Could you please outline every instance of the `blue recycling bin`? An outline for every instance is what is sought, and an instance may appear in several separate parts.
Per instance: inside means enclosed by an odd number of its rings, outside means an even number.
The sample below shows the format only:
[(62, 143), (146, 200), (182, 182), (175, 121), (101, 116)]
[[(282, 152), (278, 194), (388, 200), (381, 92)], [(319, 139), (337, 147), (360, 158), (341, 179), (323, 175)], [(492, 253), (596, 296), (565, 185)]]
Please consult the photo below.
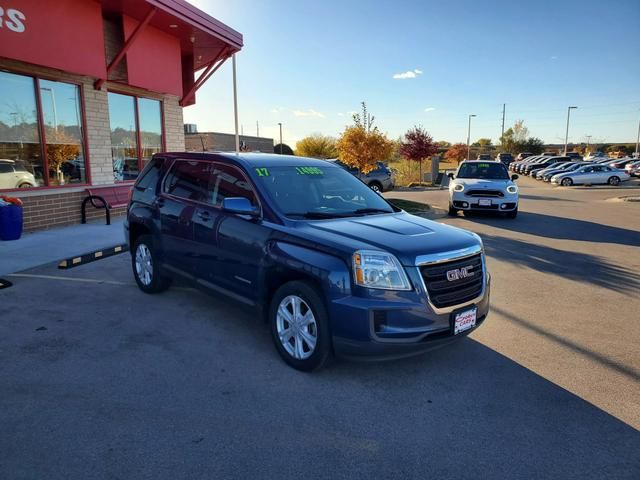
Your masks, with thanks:
[(21, 206), (10, 205), (8, 206), (0, 206), (0, 240), (6, 241), (19, 239), (21, 237), (23, 225), (23, 211)]

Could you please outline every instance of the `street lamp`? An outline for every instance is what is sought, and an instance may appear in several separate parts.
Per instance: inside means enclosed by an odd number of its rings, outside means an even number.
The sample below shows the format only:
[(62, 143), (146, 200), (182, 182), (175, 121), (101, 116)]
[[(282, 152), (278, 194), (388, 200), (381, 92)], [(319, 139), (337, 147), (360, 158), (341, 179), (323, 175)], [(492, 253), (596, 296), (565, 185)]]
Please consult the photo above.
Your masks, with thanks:
[(640, 148), (639, 150), (640, 142), (640, 121), (639, 119), (638, 127), (638, 131), (636, 145), (635, 152), (636, 158), (640, 158)]
[(565, 157), (567, 155), (568, 137), (569, 126), (570, 112), (572, 109), (576, 109), (579, 107), (575, 106), (570, 106), (568, 107), (567, 116), (566, 131), (565, 140), (564, 153)]
[(282, 133), (282, 123), (278, 123), (279, 127), (280, 137), (280, 153), (282, 156), (283, 152)]
[(468, 117), (468, 127), (467, 146), (467, 159), (470, 159), (470, 135), (471, 119), (472, 117), (476, 117), (476, 115), (474, 114), (469, 114)]

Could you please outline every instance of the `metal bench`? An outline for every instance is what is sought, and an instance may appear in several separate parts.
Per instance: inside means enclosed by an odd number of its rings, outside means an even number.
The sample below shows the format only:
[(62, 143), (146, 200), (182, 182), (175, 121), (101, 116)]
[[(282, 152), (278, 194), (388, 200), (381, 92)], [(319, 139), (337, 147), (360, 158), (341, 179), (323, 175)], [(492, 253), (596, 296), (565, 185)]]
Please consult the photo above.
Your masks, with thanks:
[(120, 185), (96, 186), (85, 189), (88, 195), (83, 201), (81, 209), (81, 223), (86, 224), (86, 207), (89, 201), (94, 208), (104, 208), (106, 213), (106, 224), (111, 225), (111, 219), (110, 210), (114, 208), (123, 207), (128, 204), (132, 187), (132, 184), (118, 184)]

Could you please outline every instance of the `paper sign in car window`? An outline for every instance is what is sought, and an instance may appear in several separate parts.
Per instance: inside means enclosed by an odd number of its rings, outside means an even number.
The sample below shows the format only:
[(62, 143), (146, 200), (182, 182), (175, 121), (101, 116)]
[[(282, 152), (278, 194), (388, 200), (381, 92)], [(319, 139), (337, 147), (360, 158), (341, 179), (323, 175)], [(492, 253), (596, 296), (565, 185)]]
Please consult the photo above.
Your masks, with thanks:
[(323, 175), (323, 170), (317, 167), (296, 167), (296, 172), (301, 175)]

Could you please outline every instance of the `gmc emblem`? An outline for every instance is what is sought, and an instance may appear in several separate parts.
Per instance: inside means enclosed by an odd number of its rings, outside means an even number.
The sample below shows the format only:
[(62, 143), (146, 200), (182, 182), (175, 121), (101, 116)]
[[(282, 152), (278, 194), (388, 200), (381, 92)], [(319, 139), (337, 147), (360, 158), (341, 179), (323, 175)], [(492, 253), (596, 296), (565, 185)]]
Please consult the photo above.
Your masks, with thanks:
[(450, 270), (446, 272), (447, 281), (452, 282), (473, 276), (476, 274), (472, 270), (473, 266), (463, 267), (456, 269)]

